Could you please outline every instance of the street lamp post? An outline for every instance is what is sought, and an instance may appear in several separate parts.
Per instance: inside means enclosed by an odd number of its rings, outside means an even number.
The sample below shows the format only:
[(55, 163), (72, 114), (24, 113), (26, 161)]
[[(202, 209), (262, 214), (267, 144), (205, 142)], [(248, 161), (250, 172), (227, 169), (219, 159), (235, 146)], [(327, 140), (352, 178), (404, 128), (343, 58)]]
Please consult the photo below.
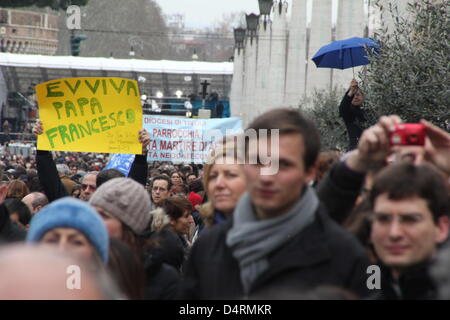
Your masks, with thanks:
[(129, 52), (129, 56), (134, 57), (135, 56), (135, 52), (133, 47), (132, 45)]
[(258, 24), (259, 22), (259, 17), (260, 16), (253, 13), (251, 14), (246, 15), (246, 17), (247, 31), (250, 36), (251, 44), (253, 40), (253, 37), (256, 37)]
[(197, 54), (196, 50), (195, 48), (192, 56), (192, 60), (194, 61), (197, 61), (199, 58)]
[[(142, 39), (141, 40), (138, 36), (134, 36), (130, 38), (129, 37), (128, 42), (131, 47), (130, 54), (130, 56), (137, 56), (138, 49), (140, 49), (142, 58), (144, 55), (144, 43)], [(133, 49), (137, 48), (136, 49), (136, 50)]]
[(258, 0), (259, 4), (260, 14), (263, 15), (269, 15), (273, 5), (273, 0)]
[(264, 17), (264, 29), (266, 29), (267, 25), (267, 18), (270, 14), (271, 10), (273, 6), (273, 0), (258, 0), (259, 4), (260, 14), (261, 15)]
[(240, 50), (243, 49), (244, 45), (245, 36), (246, 34), (246, 30), (243, 28), (235, 28), (234, 30), (234, 34), (235, 46), (238, 50), (238, 53), (240, 53)]

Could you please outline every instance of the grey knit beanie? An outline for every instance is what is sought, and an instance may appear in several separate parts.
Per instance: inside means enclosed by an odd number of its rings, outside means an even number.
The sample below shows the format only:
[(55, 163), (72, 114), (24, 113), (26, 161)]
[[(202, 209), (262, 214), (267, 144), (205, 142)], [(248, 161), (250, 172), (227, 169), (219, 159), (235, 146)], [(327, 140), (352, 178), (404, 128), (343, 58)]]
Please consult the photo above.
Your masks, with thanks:
[(97, 206), (109, 212), (123, 223), (132, 229), (137, 234), (142, 233), (148, 225), (151, 218), (150, 211), (150, 199), (149, 195), (143, 186), (137, 182), (129, 178), (115, 178), (106, 182), (99, 187), (90, 198), (89, 203), (93, 206)]

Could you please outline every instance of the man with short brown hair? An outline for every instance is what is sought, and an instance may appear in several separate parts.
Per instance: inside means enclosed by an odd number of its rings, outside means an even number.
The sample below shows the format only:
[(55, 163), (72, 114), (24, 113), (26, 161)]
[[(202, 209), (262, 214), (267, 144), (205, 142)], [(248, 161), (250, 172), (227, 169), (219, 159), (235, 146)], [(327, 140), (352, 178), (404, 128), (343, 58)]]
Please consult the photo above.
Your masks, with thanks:
[[(364, 250), (354, 237), (344, 230), (328, 217), (315, 192), (309, 184), (315, 175), (315, 164), (320, 148), (320, 141), (318, 131), (312, 122), (301, 115), (298, 111), (287, 109), (277, 109), (266, 113), (254, 120), (249, 129), (256, 131), (256, 138), (250, 139), (247, 150), (248, 159), (257, 158), (257, 163), (245, 163), (244, 167), (247, 183), (247, 192), (241, 198), (230, 220), (204, 233), (195, 243), (185, 269), (185, 277), (182, 285), (181, 294), (183, 298), (196, 299), (223, 299), (260, 298), (277, 299), (276, 292), (292, 292), (293, 296), (304, 294), (321, 286), (330, 286), (344, 289), (361, 296), (367, 295), (368, 291), (366, 284), (368, 260)], [(272, 163), (262, 163), (261, 149), (269, 149), (269, 156), (276, 157), (274, 143), (278, 148), (278, 171), (272, 174), (263, 174), (262, 170), (270, 167)], [(279, 134), (279, 141), (274, 142), (261, 131), (266, 129), (269, 135)]]
[(433, 299), (437, 298), (435, 285), (429, 275), (429, 267), (432, 259), (438, 251), (438, 246), (447, 239), (449, 232), (449, 218), (448, 193), (444, 180), (440, 174), (427, 165), (417, 166), (406, 163), (401, 163), (383, 169), (376, 178), (369, 197), (370, 207), (373, 212), (371, 218), (371, 242), (381, 263), (381, 288), (376, 297), (380, 299), (396, 300), (401, 299), (414, 300)]

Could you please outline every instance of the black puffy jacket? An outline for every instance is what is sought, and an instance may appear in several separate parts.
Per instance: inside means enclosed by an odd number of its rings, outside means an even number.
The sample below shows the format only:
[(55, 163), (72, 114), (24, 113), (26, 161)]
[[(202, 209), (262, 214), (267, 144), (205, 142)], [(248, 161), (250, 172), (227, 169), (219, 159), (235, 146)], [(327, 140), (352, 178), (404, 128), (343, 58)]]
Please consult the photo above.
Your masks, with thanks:
[(146, 283), (144, 291), (144, 299), (153, 300), (171, 300), (175, 299), (178, 291), (180, 279), (180, 274), (174, 267), (164, 262), (164, 253), (162, 249), (157, 247), (153, 247), (148, 249), (145, 255), (144, 267), (146, 274)]

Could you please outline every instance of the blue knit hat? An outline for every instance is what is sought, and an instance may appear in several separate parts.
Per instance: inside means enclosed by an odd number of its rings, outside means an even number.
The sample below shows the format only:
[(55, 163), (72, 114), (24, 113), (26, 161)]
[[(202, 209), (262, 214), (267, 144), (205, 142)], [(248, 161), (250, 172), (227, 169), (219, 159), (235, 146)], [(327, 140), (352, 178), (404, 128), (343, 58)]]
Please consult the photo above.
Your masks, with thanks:
[(39, 242), (44, 235), (49, 231), (53, 229), (62, 227), (75, 229), (84, 234), (96, 250), (104, 263), (107, 263), (109, 250), (109, 236), (105, 224), (93, 208), (83, 201), (69, 197), (65, 197), (54, 202), (46, 206), (33, 217), (27, 236), (26, 241), (32, 243)]

